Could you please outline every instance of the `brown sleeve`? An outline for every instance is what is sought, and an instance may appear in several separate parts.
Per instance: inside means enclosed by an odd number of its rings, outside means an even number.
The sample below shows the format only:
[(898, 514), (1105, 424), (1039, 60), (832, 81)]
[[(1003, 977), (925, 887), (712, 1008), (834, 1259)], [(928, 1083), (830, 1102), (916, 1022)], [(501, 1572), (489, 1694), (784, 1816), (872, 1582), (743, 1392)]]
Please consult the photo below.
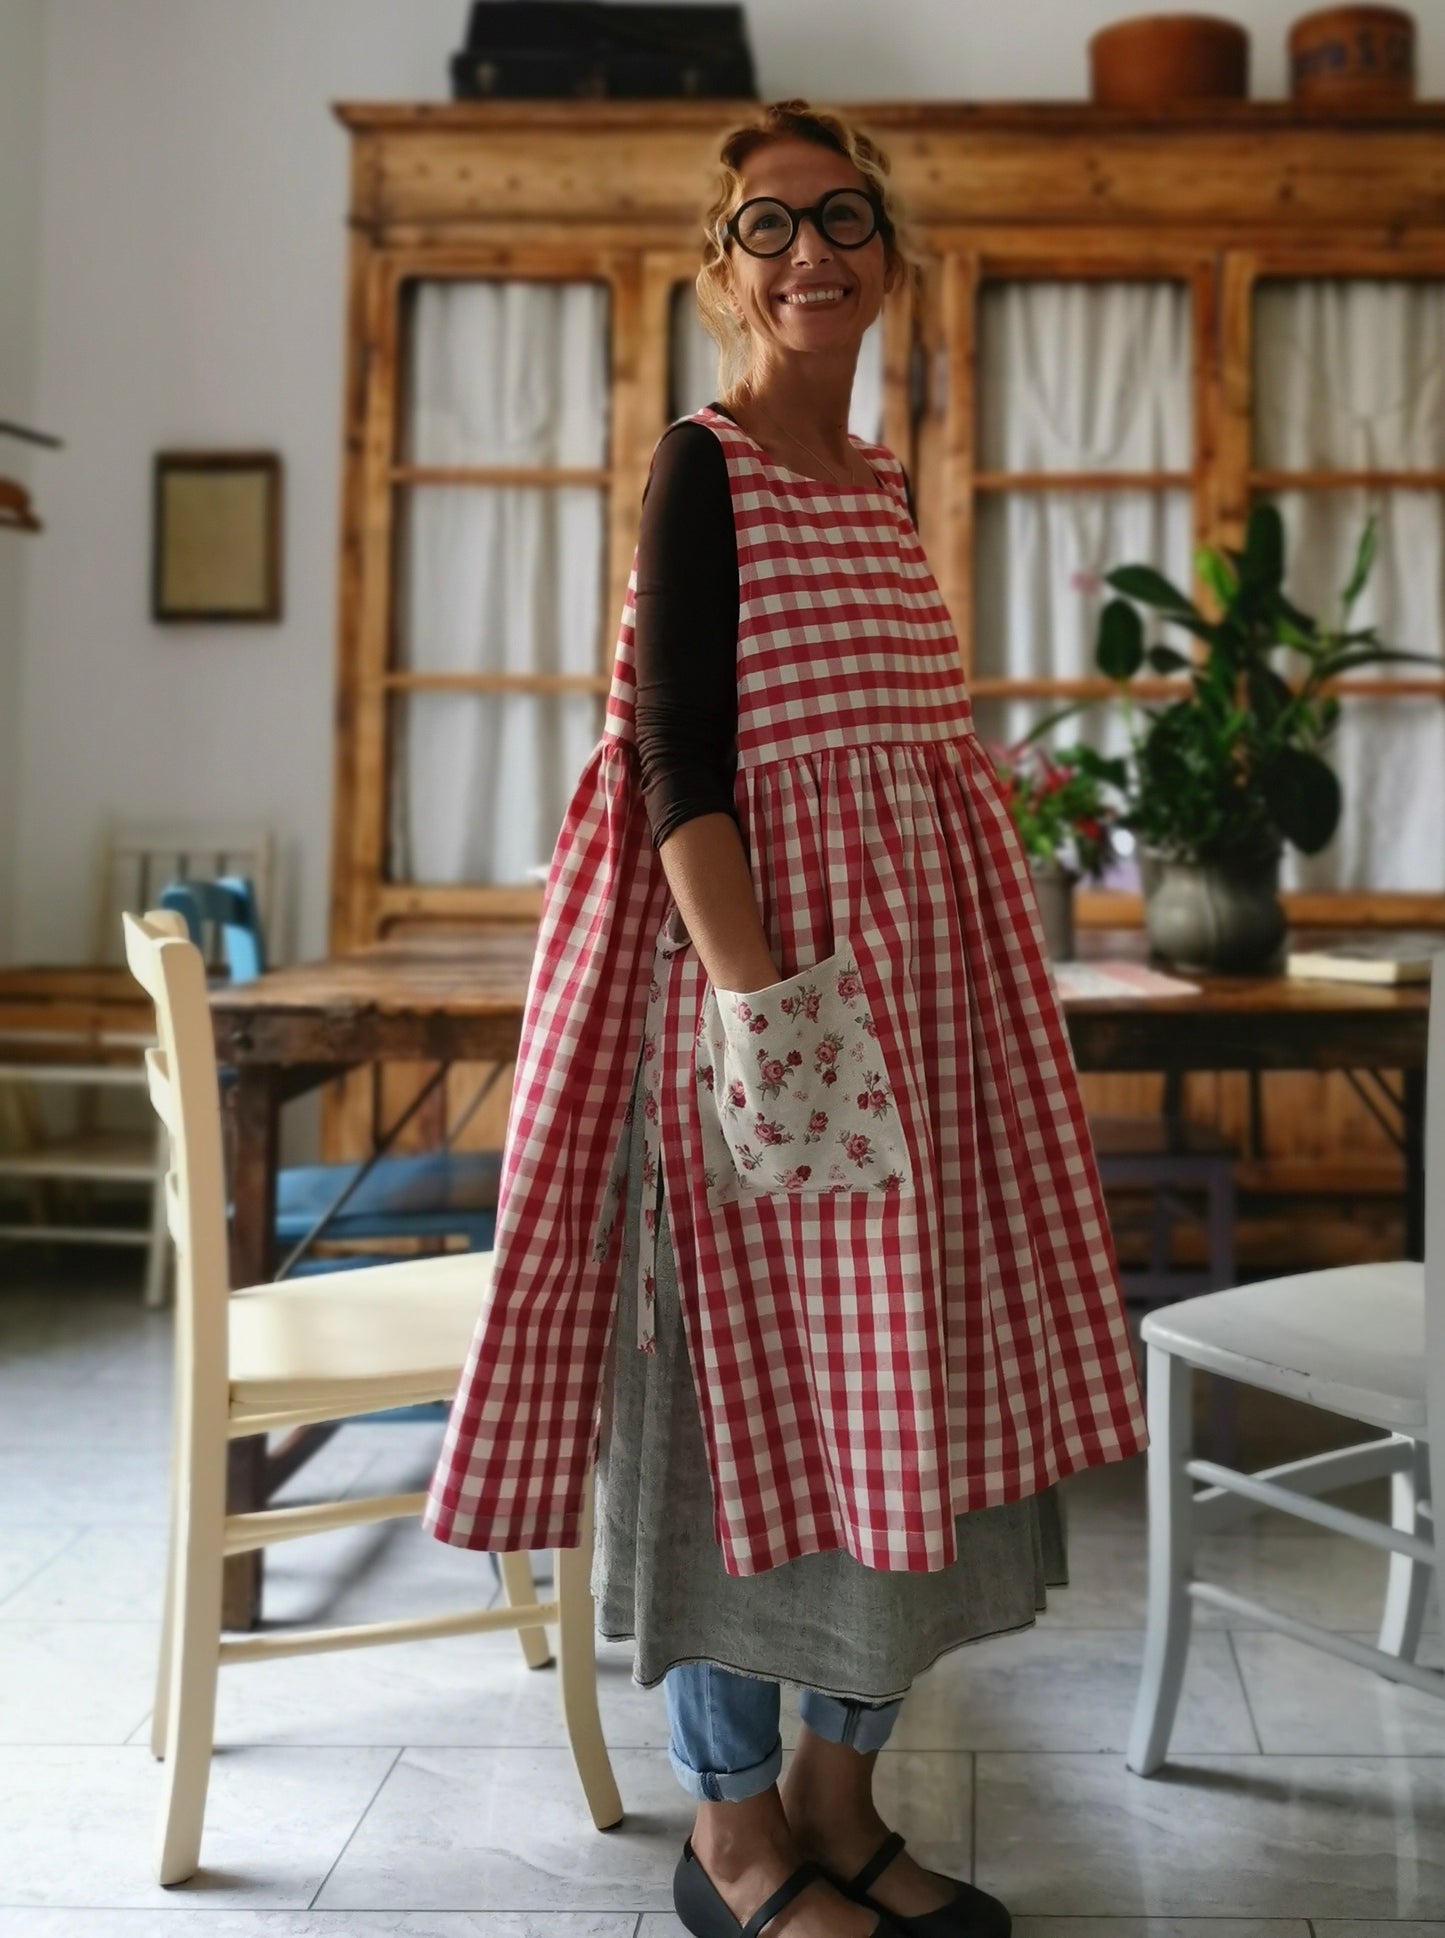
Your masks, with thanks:
[(736, 535), (724, 452), (716, 436), (704, 424), (684, 420), (665, 432), (656, 449), (642, 504), (635, 583), (636, 734), (644, 796), (655, 849), (686, 820), (717, 811), (737, 817), (732, 793), (736, 765), (738, 582)]

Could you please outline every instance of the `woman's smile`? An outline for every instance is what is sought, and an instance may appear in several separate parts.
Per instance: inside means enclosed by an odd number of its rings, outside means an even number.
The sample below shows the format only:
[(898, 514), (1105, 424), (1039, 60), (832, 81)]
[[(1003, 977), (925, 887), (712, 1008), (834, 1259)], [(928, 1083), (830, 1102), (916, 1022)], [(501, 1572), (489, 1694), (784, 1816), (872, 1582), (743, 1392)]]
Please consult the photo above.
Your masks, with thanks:
[(840, 285), (821, 285), (816, 289), (783, 291), (776, 299), (780, 304), (797, 309), (812, 307), (823, 308), (836, 307), (848, 299), (853, 291)]

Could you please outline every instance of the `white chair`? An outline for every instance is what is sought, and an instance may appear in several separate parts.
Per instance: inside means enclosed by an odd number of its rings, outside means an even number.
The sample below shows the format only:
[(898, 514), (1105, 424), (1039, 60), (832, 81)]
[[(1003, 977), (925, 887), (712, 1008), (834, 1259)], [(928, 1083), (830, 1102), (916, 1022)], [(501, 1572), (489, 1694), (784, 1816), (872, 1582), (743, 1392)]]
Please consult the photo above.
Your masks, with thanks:
[[(1194, 1297), (1147, 1315), (1140, 1330), (1148, 1355), (1149, 1600), (1143, 1669), (1126, 1761), (1137, 1774), (1152, 1775), (1166, 1755), (1188, 1652), (1193, 1602), (1209, 1603), (1440, 1699), (1445, 1697), (1445, 1672), (1416, 1662), (1431, 1574), (1438, 1568), (1441, 1504), (1445, 1502), (1445, 960), (1442, 953), (1432, 969), (1426, 1087), (1426, 1225), (1425, 1262), (1390, 1262), (1324, 1269)], [(1195, 1537), (1235, 1525), (1268, 1506), (1369, 1543), (1390, 1555), (1378, 1645), (1372, 1647), (1194, 1576)], [(1191, 1456), (1192, 1376), (1196, 1367), (1363, 1422), (1382, 1436), (1250, 1474)], [(1391, 1520), (1387, 1524), (1317, 1498), (1340, 1488), (1386, 1475), (1391, 1478)]]
[(155, 1002), (159, 1046), (147, 1052), (151, 1097), (169, 1135), (168, 1216), (177, 1256), (175, 1415), (169, 1557), (151, 1750), (167, 1762), (156, 1865), (161, 1884), (178, 1884), (197, 1869), (212, 1748), (218, 1668), (237, 1663), (488, 1630), (516, 1629), (529, 1667), (545, 1667), (551, 1659), (543, 1623), (557, 1623), (560, 1695), (568, 1736), (591, 1815), (599, 1830), (617, 1824), (623, 1811), (598, 1718), (591, 1592), (592, 1501), (589, 1487), (581, 1544), (555, 1553), (554, 1598), (539, 1603), (526, 1552), (499, 1557), (509, 1607), (427, 1615), (360, 1625), (221, 1639), (222, 1562), (228, 1556), (299, 1536), (416, 1515), (425, 1503), (422, 1492), (226, 1514), (226, 1449), (231, 1439), (454, 1396), (489, 1279), (490, 1254), (473, 1252), (232, 1291), (229, 1285), (219, 1091), (203, 960), (177, 914), (123, 918), (130, 969)]
[[(0, 1178), (30, 1192), (33, 1216), (0, 1224), (0, 1237), (23, 1242), (105, 1244), (145, 1250), (144, 1303), (151, 1308), (165, 1303), (169, 1248), (165, 1224), (164, 1179), (166, 1167), (164, 1140), (143, 1108), (145, 1042), (128, 1029), (107, 1029), (100, 1015), (81, 1023), (68, 1020), (74, 1005), (62, 1000), (69, 978), (61, 971), (55, 1004), (36, 1004), (25, 1027), (0, 1031), (0, 1086), (16, 1133), (0, 1154)], [(146, 826), (108, 826), (99, 843), (94, 883), (90, 967), (116, 967), (124, 909), (154, 904), (167, 882), (191, 869), (246, 873), (255, 883), (259, 907), (271, 909), (274, 843), (269, 833), (251, 828)], [(60, 1206), (49, 1217), (35, 1210), (79, 1187), (127, 1190), (142, 1187), (150, 1194), (150, 1216), (145, 1225), (100, 1220)], [(42, 1101), (42, 1095), (70, 1105), (70, 1122), (60, 1127)], [(106, 1122), (105, 1100), (115, 1104), (122, 1121)], [(131, 1093), (131, 1117), (124, 1119), (126, 1093)], [(44, 970), (30, 978), (43, 988)]]

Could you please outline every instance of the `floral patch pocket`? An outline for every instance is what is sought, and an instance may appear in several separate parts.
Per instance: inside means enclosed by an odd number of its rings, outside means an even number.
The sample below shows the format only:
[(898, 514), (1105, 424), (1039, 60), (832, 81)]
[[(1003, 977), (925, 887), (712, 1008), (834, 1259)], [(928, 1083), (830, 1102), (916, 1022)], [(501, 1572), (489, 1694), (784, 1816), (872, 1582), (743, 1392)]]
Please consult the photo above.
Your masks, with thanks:
[(858, 1190), (896, 1191), (911, 1182), (907, 1148), (863, 978), (845, 937), (833, 954), (765, 988), (745, 993), (707, 986), (695, 1046), (695, 1068), (708, 1203), (717, 1204), (764, 1193), (822, 1194)]

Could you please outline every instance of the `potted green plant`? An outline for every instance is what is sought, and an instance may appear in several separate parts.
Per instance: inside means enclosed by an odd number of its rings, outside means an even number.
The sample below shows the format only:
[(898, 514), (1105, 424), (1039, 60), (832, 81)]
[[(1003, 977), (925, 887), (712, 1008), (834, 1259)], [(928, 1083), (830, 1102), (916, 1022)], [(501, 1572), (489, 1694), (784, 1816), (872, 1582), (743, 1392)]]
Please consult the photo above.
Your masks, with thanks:
[[(1377, 525), (1373, 516), (1365, 524), (1334, 627), (1327, 627), (1292, 603), (1284, 591), (1286, 538), (1277, 508), (1261, 504), (1249, 518), (1243, 549), (1201, 547), (1196, 570), (1219, 610), (1211, 617), (1153, 567), (1126, 564), (1106, 576), (1116, 594), (1100, 613), (1095, 663), (1119, 687), (1130, 741), (1128, 753), (1110, 759), (1087, 747), (1073, 750), (1084, 769), (1118, 790), (1126, 804), (1118, 820), (1138, 841), (1146, 928), (1153, 950), (1187, 970), (1248, 972), (1268, 966), (1279, 952), (1287, 924), (1278, 897), (1279, 863), (1286, 840), (1307, 855), (1320, 851), (1336, 832), (1341, 810), (1340, 784), (1323, 751), (1339, 720), (1340, 700), (1320, 691), (1326, 682), (1376, 663), (1410, 661), (1439, 664), (1435, 656), (1383, 646), (1373, 627), (1351, 628), (1349, 616), (1365, 585), (1375, 557)], [(1154, 674), (1188, 673), (1190, 686), (1179, 699), (1153, 709), (1134, 702), (1128, 684), (1146, 667)], [(1204, 643), (1204, 654), (1190, 656), (1163, 642), (1146, 643), (1141, 605)], [(1305, 677), (1293, 686), (1271, 663), (1272, 653), (1289, 648), (1306, 661)], [(1064, 708), (1038, 724), (1030, 739), (1098, 701)]]
[(1026, 739), (1011, 745), (985, 745), (1028, 858), (1049, 953), (1054, 960), (1070, 960), (1074, 954), (1073, 890), (1080, 877), (1098, 878), (1115, 858), (1112, 829), (1119, 811), (1109, 798), (1103, 780), (1080, 755), (1092, 755), (1092, 749), (1059, 748), (1051, 755), (1037, 745), (1029, 746)]

